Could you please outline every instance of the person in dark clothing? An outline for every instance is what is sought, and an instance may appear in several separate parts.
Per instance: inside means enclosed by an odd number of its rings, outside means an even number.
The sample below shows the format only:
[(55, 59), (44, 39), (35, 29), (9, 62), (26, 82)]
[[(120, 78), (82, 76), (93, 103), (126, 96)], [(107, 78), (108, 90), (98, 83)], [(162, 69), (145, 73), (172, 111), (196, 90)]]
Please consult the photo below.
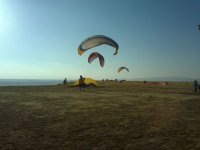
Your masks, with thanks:
[(86, 79), (81, 76), (83, 75), (80, 75), (79, 82), (79, 88), (81, 92), (83, 89), (83, 92), (85, 87), (85, 83), (84, 80)]
[(200, 93), (200, 82), (198, 85), (198, 93)]
[(196, 80), (193, 82), (193, 93), (196, 94), (198, 93), (198, 88), (199, 86)]
[(68, 84), (67, 83), (67, 79), (65, 78), (63, 82), (64, 85)]

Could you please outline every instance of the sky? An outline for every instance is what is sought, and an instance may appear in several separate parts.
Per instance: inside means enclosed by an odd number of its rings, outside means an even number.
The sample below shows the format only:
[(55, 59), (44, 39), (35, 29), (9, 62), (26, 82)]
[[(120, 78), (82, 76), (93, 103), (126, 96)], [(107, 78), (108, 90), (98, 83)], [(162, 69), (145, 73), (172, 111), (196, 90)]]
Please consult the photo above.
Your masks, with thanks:
[[(200, 22), (200, 14), (199, 12), (200, 0), (100, 0), (4, 0), (0, 0), (0, 79), (78, 79), (80, 75), (97, 79), (120, 79), (133, 80), (138, 78), (159, 77), (177, 77), (200, 78), (200, 71), (199, 67), (200, 55), (200, 31), (197, 26)], [(92, 35), (105, 35), (110, 37), (118, 43), (119, 47), (119, 54), (114, 56), (115, 49), (107, 45), (103, 45), (90, 49), (82, 55), (78, 55), (77, 49), (81, 42)], [(105, 64), (103, 68), (99, 65), (98, 59), (89, 64), (87, 60), (91, 52), (98, 52), (104, 56), (105, 60)], [(117, 69), (122, 66), (127, 67), (130, 71), (123, 71), (117, 74)]]

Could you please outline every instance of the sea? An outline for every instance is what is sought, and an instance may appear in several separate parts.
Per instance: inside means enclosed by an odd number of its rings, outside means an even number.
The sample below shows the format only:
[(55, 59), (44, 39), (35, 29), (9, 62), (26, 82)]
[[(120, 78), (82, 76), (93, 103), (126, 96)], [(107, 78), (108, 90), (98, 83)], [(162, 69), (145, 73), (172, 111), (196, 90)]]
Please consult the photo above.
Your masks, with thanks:
[(34, 86), (49, 85), (55, 85), (62, 84), (63, 80), (48, 80), (44, 79), (46, 80), (42, 79), (0, 79), (0, 86)]

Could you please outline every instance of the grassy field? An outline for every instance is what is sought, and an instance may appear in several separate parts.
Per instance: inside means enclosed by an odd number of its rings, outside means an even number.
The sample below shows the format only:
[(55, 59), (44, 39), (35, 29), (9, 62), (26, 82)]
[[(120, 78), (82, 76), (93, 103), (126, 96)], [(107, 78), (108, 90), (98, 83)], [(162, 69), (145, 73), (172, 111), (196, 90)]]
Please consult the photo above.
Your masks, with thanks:
[(122, 84), (113, 81), (102, 84), (99, 83), (99, 87), (95, 88), (88, 88), (83, 92), (79, 92), (79, 88), (72, 88), (61, 85), (57, 86), (15, 87), (0, 87), (0, 149), (45, 149), (94, 150), (177, 150), (189, 150), (200, 149), (200, 95), (192, 95), (192, 83), (170, 83), (166, 86), (152, 85), (144, 85), (143, 82), (125, 82)]

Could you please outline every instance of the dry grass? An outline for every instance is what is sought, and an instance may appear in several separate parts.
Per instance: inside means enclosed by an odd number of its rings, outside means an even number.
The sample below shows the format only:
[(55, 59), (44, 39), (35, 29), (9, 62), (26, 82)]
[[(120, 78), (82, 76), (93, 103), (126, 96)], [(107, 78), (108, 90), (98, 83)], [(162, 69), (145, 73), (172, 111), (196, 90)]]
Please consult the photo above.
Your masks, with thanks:
[(126, 82), (122, 84), (114, 82), (103, 83), (97, 88), (87, 88), (85, 92), (81, 92), (76, 88), (71, 88), (64, 86), (17, 87), (0, 87), (0, 149), (56, 149), (83, 150), (87, 149), (100, 150), (108, 149), (131, 150), (135, 149), (148, 150), (157, 150), (196, 149), (200, 149), (200, 95), (192, 95), (191, 84), (181, 83), (171, 83), (167, 86), (149, 85), (145, 85), (141, 82)]

